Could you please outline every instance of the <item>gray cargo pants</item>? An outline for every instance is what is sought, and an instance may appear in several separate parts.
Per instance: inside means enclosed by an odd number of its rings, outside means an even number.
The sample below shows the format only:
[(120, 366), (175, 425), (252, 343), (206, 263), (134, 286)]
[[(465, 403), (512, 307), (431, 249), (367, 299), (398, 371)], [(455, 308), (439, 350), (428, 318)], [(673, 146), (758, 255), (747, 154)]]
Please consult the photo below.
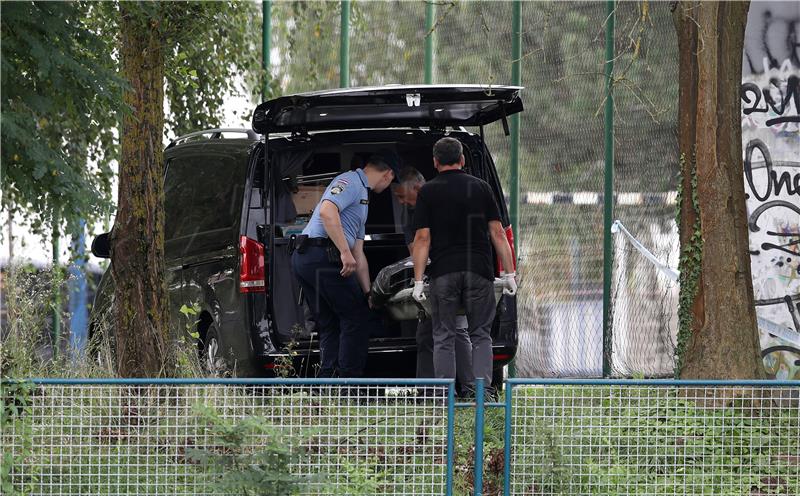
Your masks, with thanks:
[(431, 303), (432, 309), (435, 374), (437, 378), (456, 378), (456, 356), (454, 343), (456, 335), (456, 314), (459, 309), (464, 309), (468, 322), (468, 331), (472, 349), (472, 367), (469, 384), (474, 386), (474, 378), (482, 377), (487, 388), (491, 383), (493, 366), (491, 331), (496, 309), (493, 282), (473, 272), (462, 271), (446, 274), (431, 280)]
[[(418, 320), (416, 335), (417, 352), (416, 373), (416, 378), (436, 378), (434, 367), (434, 347), (432, 319)], [(455, 348), (457, 381), (460, 386), (472, 385), (474, 381), (472, 374), (472, 349), (466, 323), (466, 318), (462, 316), (461, 321), (456, 324)]]

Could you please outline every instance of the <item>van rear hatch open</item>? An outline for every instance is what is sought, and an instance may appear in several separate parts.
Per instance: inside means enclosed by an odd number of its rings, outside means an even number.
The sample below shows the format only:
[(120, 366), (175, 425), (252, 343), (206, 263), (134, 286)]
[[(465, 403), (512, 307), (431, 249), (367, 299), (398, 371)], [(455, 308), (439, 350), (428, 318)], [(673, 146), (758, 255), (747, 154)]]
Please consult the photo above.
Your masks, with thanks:
[(311, 92), (276, 98), (258, 105), (253, 116), (253, 130), (261, 134), (281, 132), (303, 132), (316, 130), (415, 127), (438, 128), (464, 126), (483, 126), (524, 110), (519, 94), (523, 87), (513, 86), (452, 85), (397, 85), (393, 86), (351, 88)]

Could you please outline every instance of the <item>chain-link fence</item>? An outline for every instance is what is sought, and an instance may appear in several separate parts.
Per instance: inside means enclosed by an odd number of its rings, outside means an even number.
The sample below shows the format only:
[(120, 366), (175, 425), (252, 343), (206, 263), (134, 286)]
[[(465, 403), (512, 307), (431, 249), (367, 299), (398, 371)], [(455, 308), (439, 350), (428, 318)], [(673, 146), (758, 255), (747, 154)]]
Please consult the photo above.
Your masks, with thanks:
[[(515, 364), (518, 376), (601, 376), (602, 370), (604, 122), (605, 4), (601, 2), (524, 2), (521, 72), (525, 110), (521, 115), (520, 164), (521, 209), (518, 232), (521, 280), (519, 313), (520, 345)], [(614, 98), (615, 126), (615, 215), (640, 242), (665, 264), (677, 267), (678, 239), (673, 217), (678, 165), (676, 134), (677, 104), (677, 40), (667, 2), (619, 2), (616, 11)], [(350, 35), (351, 85), (422, 83), (425, 36), (435, 35), (434, 83), (510, 84), (511, 80), (512, 2), (437, 2), (433, 31), (425, 31), (425, 2), (353, 2)], [(612, 302), (612, 373), (618, 375), (660, 376), (672, 374), (677, 318), (677, 284), (666, 279), (625, 237), (618, 237), (614, 246)], [(286, 93), (338, 86), (339, 3), (275, 3), (272, 16), (289, 20), (278, 27), (273, 42), (276, 52), (292, 54), (291, 58), (272, 63)], [(509, 185), (510, 142), (499, 124), (486, 128), (486, 138), (504, 185)]]
[[(522, 118), (525, 151), (520, 169), (522, 190), (528, 192), (521, 210), (520, 243), (523, 306), (519, 316), (521, 328), (517, 368), (519, 376), (600, 376), (603, 371), (603, 187), (605, 170), (603, 137), (605, 4), (601, 3), (575, 3), (563, 4), (525, 4), (526, 53), (522, 71), (527, 109)], [(614, 202), (615, 214), (661, 261), (669, 262), (678, 248), (673, 206), (678, 164), (675, 134), (677, 95), (677, 53), (676, 40), (667, 4), (617, 3), (614, 86)], [(656, 269), (621, 236), (614, 243), (612, 289), (612, 375), (656, 375), (671, 374), (677, 307), (677, 284), (665, 286)]]

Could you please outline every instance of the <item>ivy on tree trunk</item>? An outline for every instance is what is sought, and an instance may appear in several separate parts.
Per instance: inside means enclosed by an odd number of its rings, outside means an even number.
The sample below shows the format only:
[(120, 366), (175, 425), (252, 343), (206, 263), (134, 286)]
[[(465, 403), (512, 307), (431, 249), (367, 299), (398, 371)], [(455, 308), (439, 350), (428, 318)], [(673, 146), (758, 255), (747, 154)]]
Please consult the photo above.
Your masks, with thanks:
[(115, 331), (118, 373), (124, 377), (150, 377), (174, 375), (174, 361), (168, 333), (167, 292), (164, 276), (164, 240), (163, 183), (164, 169), (162, 135), (164, 127), (164, 85), (166, 40), (159, 16), (122, 1), (120, 5), (120, 52), (123, 76), (131, 83), (124, 95), (124, 101), (133, 111), (123, 117), (121, 132), (121, 155), (119, 173), (118, 211), (111, 237), (112, 270), (115, 283)]
[(674, 11), (674, 20), (679, 41), (679, 145), (681, 153), (681, 190), (679, 210), (681, 250), (681, 284), (677, 374), (682, 378), (725, 379), (763, 378), (764, 370), (760, 354), (751, 275), (742, 166), (740, 107), (741, 66), (744, 34), (749, 2), (679, 2)]

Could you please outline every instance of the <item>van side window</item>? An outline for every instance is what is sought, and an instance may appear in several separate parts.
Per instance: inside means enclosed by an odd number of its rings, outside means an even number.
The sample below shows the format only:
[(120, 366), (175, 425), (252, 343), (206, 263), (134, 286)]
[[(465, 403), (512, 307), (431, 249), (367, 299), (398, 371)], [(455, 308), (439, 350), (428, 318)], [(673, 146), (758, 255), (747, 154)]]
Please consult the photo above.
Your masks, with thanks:
[[(169, 240), (193, 235), (205, 232), (232, 229), (240, 221), (247, 163), (240, 155), (197, 156), (177, 157), (171, 160), (165, 182), (165, 239)], [(226, 239), (225, 243), (231, 242)]]

